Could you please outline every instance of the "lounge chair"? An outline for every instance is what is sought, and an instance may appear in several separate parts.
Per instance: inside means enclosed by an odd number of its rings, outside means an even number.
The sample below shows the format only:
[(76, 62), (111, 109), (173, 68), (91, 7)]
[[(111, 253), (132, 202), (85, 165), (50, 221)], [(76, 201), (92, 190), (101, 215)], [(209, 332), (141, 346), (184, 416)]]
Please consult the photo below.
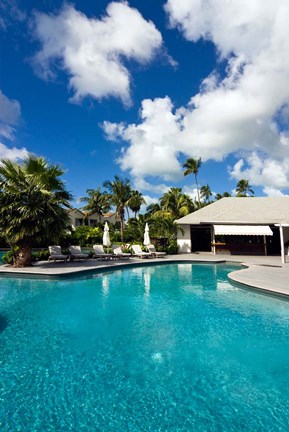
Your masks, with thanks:
[(132, 256), (131, 255), (130, 253), (124, 253), (121, 248), (121, 246), (117, 245), (112, 245), (113, 254), (114, 254), (116, 258), (121, 258), (128, 259)]
[(71, 260), (87, 259), (90, 256), (86, 253), (83, 253), (80, 246), (74, 245), (69, 247), (70, 257)]
[(152, 254), (149, 252), (145, 252), (141, 249), (140, 245), (132, 245), (133, 255), (134, 256), (141, 258), (152, 258)]
[(67, 261), (69, 257), (69, 256), (62, 253), (61, 247), (57, 245), (53, 245), (48, 247), (50, 255), (48, 258), (49, 262), (51, 260), (55, 261), (54, 262), (58, 260), (61, 261)]
[(148, 251), (155, 257), (158, 258), (164, 257), (166, 254), (166, 252), (160, 252), (156, 251), (155, 246), (151, 244), (150, 244), (146, 246)]
[(103, 250), (103, 245), (99, 244), (101, 245), (93, 245), (93, 249), (94, 253), (93, 258), (105, 260), (110, 259), (112, 258), (112, 254), (108, 253), (105, 253), (104, 248)]

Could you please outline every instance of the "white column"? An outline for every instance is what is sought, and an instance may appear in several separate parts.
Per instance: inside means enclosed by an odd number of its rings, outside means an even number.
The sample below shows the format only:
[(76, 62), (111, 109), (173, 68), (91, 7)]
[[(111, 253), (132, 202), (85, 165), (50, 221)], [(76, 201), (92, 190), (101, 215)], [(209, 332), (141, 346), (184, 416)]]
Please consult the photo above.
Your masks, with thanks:
[(281, 251), (281, 259), (282, 263), (285, 263), (285, 255), (284, 242), (283, 227), (280, 223), (279, 228), (280, 235)]
[(215, 256), (216, 252), (215, 239), (215, 234), (214, 225), (211, 225), (211, 237), (213, 245), (212, 248), (212, 252)]

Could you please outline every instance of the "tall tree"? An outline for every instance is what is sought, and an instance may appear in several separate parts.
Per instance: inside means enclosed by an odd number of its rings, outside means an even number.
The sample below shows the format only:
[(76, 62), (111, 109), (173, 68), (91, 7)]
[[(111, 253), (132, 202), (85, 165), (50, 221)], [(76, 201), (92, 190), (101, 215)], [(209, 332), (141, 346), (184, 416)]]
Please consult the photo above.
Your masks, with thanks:
[(248, 180), (244, 179), (241, 179), (237, 184), (236, 189), (237, 195), (235, 196), (240, 197), (246, 197), (252, 195), (254, 195), (254, 192)]
[(58, 238), (63, 231), (69, 224), (69, 217), (66, 208), (69, 208), (69, 201), (72, 197), (65, 187), (63, 182), (59, 177), (65, 172), (57, 165), (49, 165), (45, 158), (40, 158), (30, 155), (24, 160), (20, 164), (8, 159), (2, 159), (0, 166), (0, 228), (11, 246), (14, 253), (13, 264), (16, 267), (23, 267), (32, 265), (32, 247), (36, 239), (42, 241), (49, 239), (53, 244)]
[(231, 194), (230, 193), (225, 191), (223, 194), (219, 193), (218, 192), (215, 196), (216, 200), (219, 200), (223, 198), (224, 197), (231, 197)]
[(108, 194), (106, 193), (102, 193), (100, 189), (100, 187), (96, 188), (98, 189), (88, 189), (86, 190), (87, 196), (85, 197), (80, 198), (80, 202), (84, 202), (88, 203), (83, 207), (83, 210), (87, 211), (87, 216), (90, 216), (95, 213), (99, 215), (99, 221), (101, 220), (101, 216), (110, 209), (110, 205), (108, 201)]
[(207, 183), (207, 185), (203, 185), (200, 190), (200, 195), (202, 199), (203, 197), (206, 203), (209, 203), (210, 199), (211, 195), (212, 197), (212, 192), (210, 187)]
[(149, 205), (148, 205), (146, 210), (146, 214), (149, 215), (154, 215), (156, 212), (161, 211), (161, 207), (159, 203), (153, 203)]
[(174, 219), (177, 219), (184, 216), (188, 214), (194, 210), (194, 205), (192, 199), (187, 195), (182, 193), (182, 189), (180, 188), (172, 187), (169, 191), (164, 194), (160, 199), (161, 211), (156, 214), (161, 216), (161, 212), (165, 216), (165, 215), (170, 216)]
[(202, 162), (201, 158), (197, 159), (192, 158), (188, 158), (184, 164), (183, 163), (183, 168), (187, 168), (186, 169), (184, 172), (184, 176), (191, 175), (189, 174), (194, 174), (196, 183), (197, 193), (198, 198), (199, 208), (201, 207), (200, 196), (199, 191), (198, 180), (197, 176), (200, 168), (202, 164)]
[(129, 201), (131, 197), (131, 188), (130, 183), (128, 179), (122, 179), (118, 176), (115, 176), (113, 181), (108, 181), (108, 180), (103, 183), (103, 186), (108, 189), (109, 193), (108, 194), (109, 201), (111, 205), (115, 206), (117, 215), (120, 219), (121, 231), (121, 241), (124, 242), (124, 227), (125, 213), (125, 209), (128, 205)]
[(131, 196), (128, 202), (128, 207), (134, 212), (135, 218), (137, 217), (137, 213), (140, 211), (141, 205), (146, 204), (146, 202), (143, 196), (140, 192), (136, 190), (132, 190), (131, 192)]

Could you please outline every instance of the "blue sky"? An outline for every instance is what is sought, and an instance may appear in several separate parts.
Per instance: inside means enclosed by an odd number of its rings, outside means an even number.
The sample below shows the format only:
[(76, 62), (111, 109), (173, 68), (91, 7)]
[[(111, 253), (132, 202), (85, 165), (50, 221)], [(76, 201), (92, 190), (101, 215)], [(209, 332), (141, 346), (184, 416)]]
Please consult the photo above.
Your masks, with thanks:
[(77, 201), (88, 188), (96, 188), (116, 174), (131, 180), (132, 186), (142, 192), (149, 205), (171, 186), (181, 187), (194, 197), (196, 192), (193, 176), (183, 177), (182, 163), (189, 157), (202, 158), (203, 162), (199, 175), (199, 185), (209, 184), (213, 192), (233, 191), (239, 178), (247, 178), (258, 196), (289, 194), (289, 138), (288, 131), (289, 109), (289, 44), (286, 18), (289, 14), (289, 6), (287, 0), (243, 0), (184, 0), (115, 2), (83, 0), (72, 3), (53, 0), (4, 0), (0, 5), (1, 62), (0, 77), (0, 157), (21, 158), (28, 152), (43, 156), (53, 163), (60, 163), (66, 171), (64, 178), (75, 199), (74, 206), (81, 206)]

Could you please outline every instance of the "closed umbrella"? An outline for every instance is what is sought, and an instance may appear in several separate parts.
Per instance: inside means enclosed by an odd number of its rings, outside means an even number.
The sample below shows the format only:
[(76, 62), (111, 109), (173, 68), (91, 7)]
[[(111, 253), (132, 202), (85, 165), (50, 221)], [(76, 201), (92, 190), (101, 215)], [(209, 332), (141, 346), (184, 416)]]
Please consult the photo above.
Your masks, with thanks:
[(103, 245), (107, 247), (107, 248), (111, 245), (109, 232), (109, 228), (107, 222), (105, 222), (103, 238)]
[(148, 223), (146, 223), (145, 228), (144, 236), (144, 240), (143, 244), (146, 246), (150, 244), (151, 244), (150, 238), (149, 235), (149, 228)]

